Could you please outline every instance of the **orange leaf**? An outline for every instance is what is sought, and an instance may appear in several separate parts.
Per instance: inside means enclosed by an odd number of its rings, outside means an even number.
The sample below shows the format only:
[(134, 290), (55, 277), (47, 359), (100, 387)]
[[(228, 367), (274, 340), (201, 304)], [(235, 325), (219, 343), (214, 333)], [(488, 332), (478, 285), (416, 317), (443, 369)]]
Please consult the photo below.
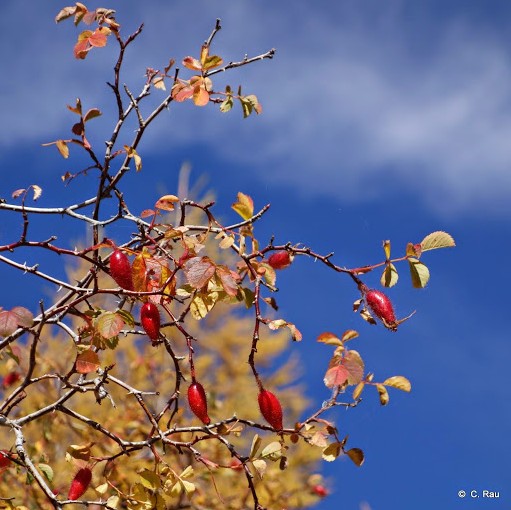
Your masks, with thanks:
[(83, 374), (87, 374), (95, 371), (100, 367), (99, 357), (96, 351), (88, 350), (81, 353), (77, 356), (76, 363), (76, 369), (78, 373)]
[(162, 210), (169, 211), (173, 211), (174, 209), (174, 203), (178, 202), (179, 200), (178, 196), (172, 195), (165, 195), (160, 198), (155, 204), (155, 208)]
[(201, 86), (194, 88), (193, 96), (193, 100), (196, 106), (206, 106), (209, 102), (209, 98), (210, 98), (209, 94), (206, 89), (202, 86)]
[(107, 37), (111, 32), (109, 28), (105, 27), (100, 27), (95, 30), (93, 34), (88, 39), (91, 46), (98, 47), (102, 47), (106, 46), (107, 42)]
[(200, 62), (196, 59), (192, 57), (188, 56), (189, 57), (184, 58), (182, 62), (185, 67), (192, 70), (202, 70), (202, 67)]
[(91, 49), (91, 47), (87, 39), (80, 40), (79, 38), (79, 42), (75, 45), (74, 50), (74, 54), (75, 58), (80, 59), (85, 59), (89, 50)]
[(173, 86), (172, 91), (172, 96), (174, 100), (178, 102), (182, 102), (192, 97), (194, 93), (193, 87), (187, 83), (183, 82), (178, 82)]

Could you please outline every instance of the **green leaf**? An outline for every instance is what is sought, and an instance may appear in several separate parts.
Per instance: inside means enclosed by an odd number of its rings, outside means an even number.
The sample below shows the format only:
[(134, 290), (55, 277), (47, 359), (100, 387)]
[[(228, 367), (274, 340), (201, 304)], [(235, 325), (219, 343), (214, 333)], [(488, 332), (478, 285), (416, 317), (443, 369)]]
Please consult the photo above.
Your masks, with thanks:
[(50, 483), (53, 481), (54, 474), (53, 470), (49, 465), (42, 463), (37, 465), (39, 466), (38, 467), (45, 477)]
[(253, 439), (252, 442), (249, 457), (251, 459), (255, 458), (260, 447), (262, 440), (258, 434), (255, 434)]
[(273, 461), (278, 460), (282, 455), (282, 445), (279, 441), (274, 441), (269, 444), (262, 450), (261, 454), (261, 458), (268, 458)]
[(394, 286), (397, 282), (399, 276), (396, 267), (391, 263), (387, 264), (383, 273), (380, 280), (382, 286), (386, 287), (390, 287)]
[(424, 288), (427, 284), (429, 280), (430, 276), (429, 270), (426, 265), (425, 265), (416, 258), (409, 258), (408, 260), (409, 264), (412, 283), (414, 288)]
[(444, 248), (449, 247), (455, 247), (455, 242), (451, 235), (443, 231), (436, 231), (426, 236), (421, 242), (422, 251), (426, 251), (434, 249)]
[(407, 392), (411, 392), (411, 385), (410, 381), (406, 378), (402, 376), (394, 376), (385, 380), (382, 384), (388, 386)]
[(234, 104), (232, 96), (228, 96), (220, 105), (220, 111), (223, 113), (225, 113), (231, 110)]

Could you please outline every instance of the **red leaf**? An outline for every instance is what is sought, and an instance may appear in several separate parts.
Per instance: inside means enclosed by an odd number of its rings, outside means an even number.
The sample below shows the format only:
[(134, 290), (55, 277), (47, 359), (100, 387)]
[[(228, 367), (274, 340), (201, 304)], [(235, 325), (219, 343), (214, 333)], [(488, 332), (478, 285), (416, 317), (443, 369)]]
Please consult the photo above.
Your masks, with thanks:
[(197, 289), (203, 288), (214, 274), (216, 269), (214, 263), (207, 257), (193, 257), (185, 262), (183, 269), (189, 284), (193, 287)]
[(230, 296), (236, 296), (238, 292), (238, 285), (235, 277), (236, 273), (231, 272), (227, 267), (221, 266), (217, 266), (216, 273), (220, 279), (223, 287), (226, 293)]
[(347, 369), (342, 365), (338, 365), (328, 369), (325, 375), (324, 380), (325, 385), (329, 388), (333, 388), (335, 387), (344, 385), (348, 379), (349, 373)]
[(182, 102), (192, 97), (194, 93), (194, 90), (192, 86), (186, 83), (180, 82), (173, 86), (172, 91), (172, 98), (178, 102)]
[(33, 317), (31, 313), (26, 309), (22, 307), (15, 307), (10, 311), (0, 311), (0, 336), (8, 336), (14, 332), (19, 326), (24, 327), (29, 327), (32, 325)]

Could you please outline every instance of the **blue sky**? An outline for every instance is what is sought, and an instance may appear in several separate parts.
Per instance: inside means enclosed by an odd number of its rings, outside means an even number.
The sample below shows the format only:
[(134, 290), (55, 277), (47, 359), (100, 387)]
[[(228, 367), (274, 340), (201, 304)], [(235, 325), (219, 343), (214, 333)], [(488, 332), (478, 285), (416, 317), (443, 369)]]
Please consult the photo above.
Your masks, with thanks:
[[(431, 231), (447, 230), (459, 244), (455, 250), (427, 253), (424, 260), (433, 272), (429, 286), (421, 292), (410, 288), (405, 266), (398, 286), (389, 292), (401, 317), (415, 309), (419, 312), (394, 335), (367, 325), (349, 311), (357, 292), (347, 278), (335, 281), (326, 269), (302, 259), (280, 276), (282, 314), (301, 328), (305, 340), (294, 348), (309, 360), (305, 377), (311, 395), (320, 402), (328, 396), (321, 381), (329, 352), (314, 341), (320, 331), (356, 328), (361, 334), (358, 346), (369, 368), (383, 377), (406, 374), (414, 386), (410, 396), (392, 392), (390, 405), (383, 409), (370, 394), (358, 409), (334, 417), (350, 434), (350, 442), (366, 450), (366, 463), (359, 469), (344, 461), (323, 466), (334, 495), (316, 508), (360, 510), (366, 501), (372, 510), (480, 508), (498, 510), (511, 505), (510, 416), (506, 374), (510, 357), (507, 292), (511, 284), (508, 262), (511, 241), (511, 4), (504, 1), (352, 1), (210, 2), (113, 1), (105, 7), (118, 8), (120, 21), (128, 32), (144, 20), (145, 30), (129, 57), (124, 81), (136, 89), (147, 66), (163, 67), (169, 58), (195, 54), (219, 16), (224, 24), (213, 48), (228, 61), (277, 48), (276, 58), (221, 77), (214, 83), (246, 83), (244, 91), (258, 94), (265, 114), (243, 121), (238, 110), (222, 116), (215, 108), (199, 109), (184, 103), (163, 116), (140, 150), (144, 160), (144, 180), (152, 183), (141, 197), (136, 176), (129, 176), (131, 198), (146, 208), (163, 190), (172, 191), (181, 162), (190, 161), (195, 177), (205, 173), (216, 186), (219, 206), (227, 219), (234, 218), (229, 208), (237, 191), (249, 192), (259, 206), (271, 201), (271, 215), (258, 226), (262, 239), (274, 233), (279, 241), (303, 242), (321, 252), (336, 251), (336, 262), (351, 267), (381, 260), (381, 240), (392, 239), (395, 255), (410, 241), (418, 242)], [(74, 61), (71, 49), (76, 33), (69, 23), (54, 26), (53, 18), (63, 4), (54, 0), (27, 1), (2, 5), (0, 58), (4, 69), (0, 83), (0, 109), (3, 119), (0, 138), (1, 196), (35, 182), (46, 190), (41, 204), (48, 206), (88, 195), (86, 180), (63, 189), (58, 179), (69, 167), (50, 150), (39, 145), (65, 135), (71, 119), (65, 107), (79, 95), (87, 106), (98, 106), (107, 113), (111, 98), (105, 86), (113, 48), (91, 54), (85, 62)], [(459, 489), (501, 491), (499, 500), (458, 499)], [(22, 288), (11, 288), (7, 305), (27, 300)], [(106, 138), (108, 124), (98, 121), (98, 141)], [(0, 224), (0, 243), (8, 238), (9, 226)], [(378, 285), (379, 274), (366, 276), (368, 285)], [(15, 272), (6, 272), (4, 277), (8, 283)]]

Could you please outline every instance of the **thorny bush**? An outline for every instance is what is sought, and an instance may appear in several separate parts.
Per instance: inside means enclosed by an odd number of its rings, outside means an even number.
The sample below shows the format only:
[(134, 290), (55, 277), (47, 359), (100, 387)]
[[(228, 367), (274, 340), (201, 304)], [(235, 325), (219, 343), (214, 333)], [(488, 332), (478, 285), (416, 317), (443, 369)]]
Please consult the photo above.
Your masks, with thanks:
[[(352, 329), (340, 334), (318, 333), (318, 341), (335, 348), (323, 381), (332, 395), (311, 414), (303, 417), (305, 404), (294, 381), (292, 359), (273, 373), (260, 371), (286, 347), (286, 337), (301, 341), (299, 327), (279, 317), (274, 295), (279, 271), (288, 269), (298, 255), (322, 263), (326, 269), (347, 277), (354, 285), (355, 308), (366, 321), (396, 331), (404, 319), (396, 319), (390, 300), (382, 290), (370, 289), (361, 280), (366, 273), (382, 268), (381, 286), (393, 287), (398, 279), (397, 262), (409, 264), (413, 287), (425, 287), (430, 272), (420, 259), (424, 251), (455, 245), (446, 232), (433, 232), (418, 243), (409, 243), (403, 255), (392, 259), (390, 241), (384, 242), (384, 261), (350, 269), (335, 263), (333, 253), (323, 255), (301, 244), (262, 242), (255, 236), (256, 223), (268, 212), (268, 205), (256, 210), (251, 196), (239, 192), (232, 207), (241, 220), (228, 226), (221, 223), (210, 201), (168, 194), (140, 214), (133, 213), (123, 196), (123, 177), (129, 172), (142, 170), (141, 142), (150, 124), (174, 103), (189, 101), (200, 107), (216, 103), (224, 113), (239, 103), (244, 117), (263, 112), (256, 95), (242, 95), (241, 87), (216, 89), (212, 79), (218, 73), (273, 57), (275, 50), (227, 64), (210, 50), (221, 25), (219, 20), (197, 56), (182, 58), (183, 72), (171, 60), (162, 70), (149, 68), (138, 94), (121, 82), (125, 52), (142, 32), (143, 26), (125, 38), (112, 9), (89, 10), (80, 2), (59, 12), (56, 22), (70, 18), (83, 29), (74, 47), (74, 57), (84, 59), (111, 41), (119, 46), (110, 87), (117, 111), (105, 150), (89, 142), (90, 122), (103, 114), (98, 108), (84, 109), (80, 99), (67, 108), (75, 115), (71, 137), (51, 142), (66, 160), (75, 146), (88, 157), (90, 166), (61, 176), (68, 186), (96, 172), (99, 186), (92, 196), (62, 207), (36, 207), (27, 203), (39, 199), (43, 190), (36, 183), (12, 193), (12, 201), (2, 200), (0, 210), (23, 219), (20, 237), (0, 247), (0, 262), (55, 286), (57, 299), (49, 306), (41, 299), (37, 315), (20, 306), (0, 311), (3, 393), (0, 405), (0, 507), (5, 508), (62, 508), (69, 504), (92, 508), (165, 509), (192, 508), (301, 508), (329, 494), (321, 476), (312, 472), (320, 455), (329, 462), (344, 454), (360, 467), (364, 459), (362, 449), (347, 446), (347, 436), (322, 415), (333, 407), (355, 408), (366, 385), (376, 387), (382, 406), (389, 401), (388, 386), (409, 392), (412, 386), (403, 375), (377, 382), (365, 369), (361, 355), (350, 344), (359, 334)], [(36, 215), (66, 217), (92, 229), (92, 246), (68, 249), (53, 234), (44, 240), (30, 228)], [(17, 252), (44, 250), (67, 260), (68, 279), (18, 261)], [(112, 224), (131, 224), (137, 232), (118, 245), (106, 235)], [(157, 106), (145, 112), (146, 99), (150, 94), (164, 96)], [(125, 126), (133, 117), (138, 124), (134, 136)], [(349, 386), (355, 386), (351, 398), (341, 401)]]

